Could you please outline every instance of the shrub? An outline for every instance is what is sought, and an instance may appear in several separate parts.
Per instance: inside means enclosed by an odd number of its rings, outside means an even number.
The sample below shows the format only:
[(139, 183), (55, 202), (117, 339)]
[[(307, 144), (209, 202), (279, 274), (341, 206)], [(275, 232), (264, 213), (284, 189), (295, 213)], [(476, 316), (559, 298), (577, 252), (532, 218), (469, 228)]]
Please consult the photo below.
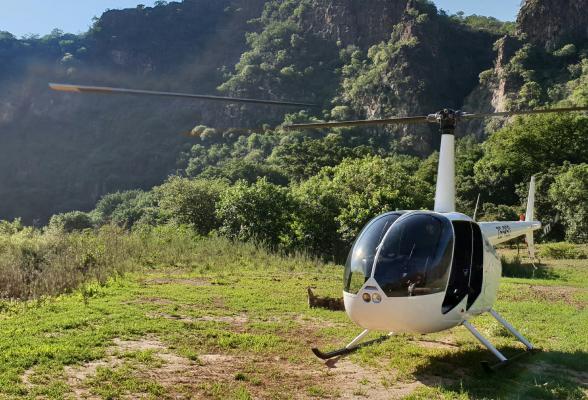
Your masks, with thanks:
[(557, 243), (549, 243), (541, 245), (539, 251), (539, 256), (541, 257), (555, 259), (585, 259), (588, 255), (580, 248), (570, 243), (562, 242)]
[(206, 235), (211, 231), (219, 227), (220, 225), (215, 213), (216, 206), (222, 194), (227, 188), (227, 184), (221, 180), (211, 180), (182, 178), (177, 176), (171, 178), (164, 184), (154, 189), (159, 198), (159, 208), (164, 218), (176, 223), (188, 225), (195, 229), (199, 234)]
[(558, 278), (558, 275), (553, 270), (542, 265), (530, 263), (530, 262), (523, 263), (520, 257), (516, 256), (512, 258), (508, 258), (503, 255), (501, 256), (502, 272), (502, 276), (516, 278), (552, 279)]
[(79, 211), (72, 211), (67, 213), (57, 214), (51, 217), (49, 224), (49, 228), (63, 231), (67, 232), (80, 231), (86, 229), (92, 228), (93, 224), (92, 219), (89, 214)]
[(154, 223), (160, 219), (157, 213), (157, 197), (155, 192), (145, 192), (141, 190), (130, 190), (104, 195), (98, 202), (95, 209), (90, 214), (95, 224), (99, 226), (112, 223), (122, 227), (130, 228), (136, 223), (141, 220), (148, 220)]
[(251, 185), (244, 181), (239, 181), (223, 193), (217, 206), (216, 213), (222, 224), (220, 232), (233, 239), (244, 240), (257, 240), (275, 249), (284, 239), (288, 235), (294, 203), (288, 189), (270, 183), (263, 177)]

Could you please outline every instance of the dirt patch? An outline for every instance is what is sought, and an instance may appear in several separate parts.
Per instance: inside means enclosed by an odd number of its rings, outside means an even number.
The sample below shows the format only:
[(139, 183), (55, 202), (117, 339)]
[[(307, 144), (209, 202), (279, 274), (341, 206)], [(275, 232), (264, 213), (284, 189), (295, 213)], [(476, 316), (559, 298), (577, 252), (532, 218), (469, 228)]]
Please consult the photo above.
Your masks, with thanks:
[[(138, 351), (151, 351), (154, 357), (162, 361), (156, 364), (140, 365), (133, 369), (133, 374), (138, 377), (151, 380), (165, 388), (167, 397), (176, 398), (187, 398), (191, 396), (206, 398), (208, 390), (215, 384), (228, 389), (228, 393), (238, 386), (245, 385), (254, 398), (268, 398), (287, 393), (295, 399), (312, 399), (318, 397), (336, 397), (344, 400), (362, 398), (367, 398), (376, 400), (403, 398), (419, 387), (431, 384), (430, 380), (422, 379), (399, 380), (396, 372), (381, 368), (360, 366), (345, 358), (332, 360), (326, 363), (311, 359), (303, 363), (296, 363), (277, 356), (262, 356), (223, 354), (203, 354), (198, 356), (196, 362), (175, 354), (163, 343), (154, 337), (146, 337), (138, 340), (113, 339), (113, 344), (108, 350), (105, 358), (76, 366), (66, 367), (64, 371), (65, 380), (75, 398), (95, 399), (87, 385), (88, 380), (95, 376), (99, 367), (114, 368), (125, 364), (125, 354)], [(26, 371), (22, 378), (24, 383), (30, 387), (30, 377), (33, 371)], [(129, 393), (128, 398), (134, 398), (140, 394)]]
[(151, 313), (146, 316), (153, 318), (163, 318), (175, 320), (188, 323), (199, 322), (215, 322), (226, 323), (240, 327), (246, 324), (249, 320), (247, 315), (243, 313), (237, 315), (227, 316), (212, 316), (192, 317), (179, 315), (175, 315), (163, 313)]
[(386, 370), (359, 366), (346, 359), (332, 360), (324, 364), (329, 370), (330, 380), (335, 387), (339, 388), (340, 392), (340, 399), (356, 399), (359, 397), (363, 397), (376, 400), (385, 399), (396, 399), (404, 397), (408, 395), (423, 384), (417, 380), (404, 382), (398, 380), (394, 373)]
[[(141, 351), (153, 351), (155, 357), (161, 361), (161, 365), (150, 369), (142, 368), (137, 368), (137, 374), (152, 378), (157, 382), (165, 386), (165, 380), (161, 381), (160, 376), (172, 376), (189, 368), (195, 363), (188, 359), (174, 354), (162, 343), (156, 338), (149, 337), (138, 340), (123, 340), (116, 338), (113, 341), (113, 346), (109, 347), (105, 358), (85, 363), (81, 365), (70, 366), (64, 367), (64, 381), (70, 387), (71, 391), (75, 398), (92, 399), (99, 399), (101, 398), (92, 394), (86, 384), (87, 380), (95, 376), (99, 368), (115, 368), (124, 364), (124, 356), (130, 352)], [(24, 372), (21, 378), (23, 383), (27, 388), (32, 389), (35, 385), (30, 381), (35, 372), (34, 367)]]
[(205, 278), (185, 278), (165, 277), (157, 278), (145, 280), (142, 282), (149, 285), (156, 285), (177, 284), (193, 286), (210, 286), (211, 282)]
[(84, 384), (85, 381), (96, 374), (98, 368), (102, 367), (105, 368), (113, 368), (122, 364), (121, 360), (110, 355), (108, 358), (102, 360), (98, 360), (86, 363), (80, 366), (70, 366), (63, 368), (66, 376), (66, 382), (72, 391), (76, 398), (93, 399), (99, 399), (100, 397), (92, 395), (89, 390)]
[(529, 288), (533, 294), (543, 300), (550, 302), (556, 302), (561, 301), (567, 304), (575, 307), (580, 310), (586, 308), (586, 303), (574, 297), (579, 293), (581, 289), (568, 286), (550, 286), (530, 285)]
[(160, 305), (174, 305), (175, 303), (174, 301), (166, 299), (155, 297), (140, 297), (136, 302), (140, 303), (144, 303)]
[(418, 345), (426, 348), (437, 349), (456, 350), (460, 348), (459, 344), (454, 343), (449, 339), (444, 338), (439, 340), (435, 340), (422, 338), (409, 339)]
[(499, 294), (499, 299), (513, 302), (514, 301), (530, 301), (537, 300), (551, 303), (556, 302), (563, 302), (580, 310), (584, 309), (587, 305), (586, 302), (577, 298), (585, 289), (569, 286), (555, 286), (529, 285), (521, 284), (517, 286), (517, 291), (513, 293), (505, 293), (503, 292)]

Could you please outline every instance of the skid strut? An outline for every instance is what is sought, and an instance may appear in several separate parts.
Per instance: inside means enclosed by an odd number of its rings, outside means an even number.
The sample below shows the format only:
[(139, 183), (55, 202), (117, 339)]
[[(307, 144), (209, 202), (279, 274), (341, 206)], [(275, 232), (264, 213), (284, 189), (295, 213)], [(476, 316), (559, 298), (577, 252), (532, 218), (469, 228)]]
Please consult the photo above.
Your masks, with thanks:
[(343, 348), (335, 350), (328, 352), (323, 352), (317, 348), (312, 348), (313, 353), (319, 358), (325, 360), (335, 357), (349, 354), (361, 348), (378, 343), (382, 342), (385, 340), (389, 339), (392, 333), (380, 337), (375, 339), (358, 344), (370, 331), (366, 329), (362, 332), (348, 344)]
[(495, 311), (491, 309), (490, 314), (502, 325), (522, 343), (526, 346), (526, 351), (517, 354), (508, 359), (495, 347), (478, 331), (467, 321), (465, 321), (461, 324), (465, 327), (489, 350), (500, 360), (497, 364), (490, 366), (488, 362), (482, 362), (482, 365), (486, 371), (490, 372), (502, 367), (510, 363), (516, 359), (534, 350), (534, 346), (511, 325)]

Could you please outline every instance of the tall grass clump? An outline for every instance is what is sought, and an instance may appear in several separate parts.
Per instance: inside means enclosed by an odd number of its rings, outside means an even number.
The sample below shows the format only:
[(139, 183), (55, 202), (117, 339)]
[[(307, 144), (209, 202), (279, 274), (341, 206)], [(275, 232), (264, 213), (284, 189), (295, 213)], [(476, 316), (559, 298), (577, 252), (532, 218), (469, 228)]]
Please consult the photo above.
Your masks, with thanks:
[(71, 292), (87, 282), (97, 282), (103, 284), (111, 277), (142, 268), (176, 268), (206, 271), (215, 270), (221, 272), (231, 269), (264, 271), (278, 269), (293, 271), (307, 269), (311, 264), (320, 267), (324, 264), (304, 254), (285, 254), (269, 251), (264, 244), (251, 241), (245, 243), (214, 235), (202, 236), (195, 231), (192, 226), (172, 223), (157, 226), (137, 225), (130, 231), (115, 225), (105, 225), (100, 228), (70, 231), (56, 226), (39, 229), (23, 226), (17, 221), (11, 224), (0, 220), (0, 298), (25, 300)]
[(540, 245), (539, 253), (540, 257), (552, 259), (584, 259), (588, 258), (588, 254), (579, 246), (575, 245), (571, 243), (563, 242), (559, 242), (557, 243), (548, 243)]
[(103, 283), (111, 276), (123, 273), (131, 268), (132, 264), (128, 254), (129, 247), (127, 237), (121, 229), (113, 226), (105, 226), (97, 230), (67, 233), (59, 230), (43, 231), (28, 227), (23, 227), (13, 232), (0, 232), (0, 297), (12, 299), (31, 299), (46, 295), (54, 295), (71, 291), (87, 281), (96, 281)]

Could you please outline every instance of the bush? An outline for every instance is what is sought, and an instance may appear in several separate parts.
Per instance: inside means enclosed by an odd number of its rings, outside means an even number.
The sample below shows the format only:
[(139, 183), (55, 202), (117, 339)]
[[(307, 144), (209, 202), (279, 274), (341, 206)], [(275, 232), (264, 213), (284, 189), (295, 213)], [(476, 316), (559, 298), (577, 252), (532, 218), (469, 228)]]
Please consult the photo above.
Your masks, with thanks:
[(217, 180), (192, 179), (177, 177), (170, 178), (165, 184), (153, 189), (159, 198), (159, 208), (163, 218), (176, 223), (188, 225), (195, 229), (200, 234), (204, 235), (221, 226), (215, 214), (216, 207), (222, 193), (227, 189), (227, 184), (223, 181)]
[(294, 207), (294, 203), (288, 189), (270, 183), (263, 177), (251, 185), (244, 181), (239, 181), (222, 194), (216, 210), (217, 216), (222, 224), (220, 232), (230, 238), (240, 240), (257, 240), (275, 250), (289, 233), (289, 228)]
[(147, 220), (153, 223), (157, 222), (160, 218), (157, 214), (157, 201), (156, 194), (152, 192), (145, 192), (141, 190), (130, 190), (104, 195), (98, 202), (95, 209), (90, 214), (95, 224), (99, 226), (112, 223), (122, 227), (130, 228), (136, 223), (140, 221)]
[(94, 227), (92, 219), (89, 214), (79, 211), (72, 211), (67, 213), (57, 214), (51, 217), (49, 224), (49, 228), (67, 232), (80, 231)]
[(549, 279), (556, 279), (560, 276), (551, 269), (541, 265), (528, 262), (524, 264), (519, 256), (511, 258), (506, 257), (502, 254), (501, 258), (502, 270), (502, 277), (520, 278)]
[(541, 245), (539, 249), (539, 256), (544, 258), (559, 259), (586, 259), (588, 256), (581, 248), (570, 243), (562, 242), (557, 243), (549, 243)]

